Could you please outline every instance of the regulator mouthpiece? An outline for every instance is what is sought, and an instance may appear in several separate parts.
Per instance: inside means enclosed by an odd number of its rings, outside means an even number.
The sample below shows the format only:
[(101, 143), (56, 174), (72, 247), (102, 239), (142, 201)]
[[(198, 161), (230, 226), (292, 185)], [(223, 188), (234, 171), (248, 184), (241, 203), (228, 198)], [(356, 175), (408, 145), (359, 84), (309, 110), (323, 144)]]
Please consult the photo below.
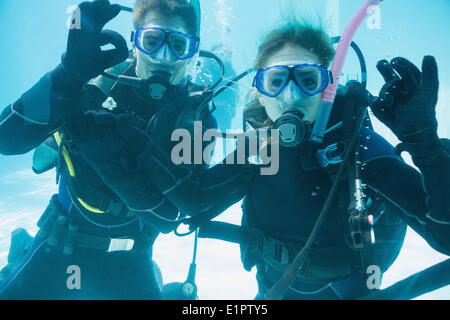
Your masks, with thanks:
[(274, 129), (279, 130), (280, 136), (280, 145), (284, 147), (291, 148), (296, 147), (303, 143), (307, 141), (311, 131), (311, 123), (307, 121), (303, 121), (300, 113), (293, 111), (286, 111), (281, 117), (277, 119), (274, 125)]
[(154, 71), (152, 77), (146, 80), (146, 86), (148, 89), (148, 93), (151, 99), (160, 101), (165, 97), (169, 87), (171, 87), (170, 80), (171, 74), (164, 71)]

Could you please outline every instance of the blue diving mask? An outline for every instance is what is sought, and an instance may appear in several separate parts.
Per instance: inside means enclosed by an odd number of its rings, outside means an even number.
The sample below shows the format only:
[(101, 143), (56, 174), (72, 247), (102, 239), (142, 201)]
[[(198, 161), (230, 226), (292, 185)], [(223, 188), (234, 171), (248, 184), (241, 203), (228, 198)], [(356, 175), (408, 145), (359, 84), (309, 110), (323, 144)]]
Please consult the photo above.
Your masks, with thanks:
[(311, 122), (304, 119), (304, 115), (301, 105), (308, 102), (305, 96), (312, 97), (324, 91), (328, 86), (330, 79), (329, 72), (325, 66), (311, 63), (303, 63), (299, 64), (275, 65), (260, 69), (257, 73), (253, 84), (262, 95), (273, 99), (265, 102), (282, 105), (283, 112), (274, 123), (273, 128), (279, 130), (280, 136), (280, 145), (289, 148), (296, 147), (304, 143), (309, 139), (312, 128)]
[(138, 49), (142, 52), (150, 56), (154, 56), (154, 59), (166, 60), (169, 53), (169, 51), (176, 60), (186, 60), (193, 57), (198, 50), (199, 44), (199, 37), (178, 31), (173, 31), (151, 26), (152, 27), (142, 27), (133, 32), (132, 40)]
[(260, 93), (266, 96), (274, 98), (280, 94), (292, 80), (302, 92), (309, 96), (314, 96), (324, 91), (330, 82), (330, 74), (327, 68), (321, 65), (315, 64), (299, 64), (297, 65), (277, 65), (264, 68), (259, 70), (254, 80), (254, 85)]

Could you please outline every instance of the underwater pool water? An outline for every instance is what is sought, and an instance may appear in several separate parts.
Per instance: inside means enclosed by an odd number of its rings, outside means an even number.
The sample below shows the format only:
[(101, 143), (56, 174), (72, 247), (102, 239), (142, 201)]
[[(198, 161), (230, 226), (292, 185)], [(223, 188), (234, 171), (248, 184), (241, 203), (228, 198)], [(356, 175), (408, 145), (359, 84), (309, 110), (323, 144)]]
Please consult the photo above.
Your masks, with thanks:
[[(385, 0), (356, 33), (355, 40), (363, 51), (368, 67), (368, 90), (376, 96), (384, 82), (375, 67), (377, 61), (402, 56), (420, 65), (424, 55), (436, 56), (440, 73), (440, 90), (437, 111), (440, 136), (449, 138), (450, 134), (450, 75), (445, 72), (450, 69), (449, 50), (450, 2), (446, 0)], [(253, 65), (259, 43), (266, 32), (283, 22), (290, 13), (315, 20), (321, 20), (331, 36), (342, 34), (346, 24), (363, 1), (321, 0), (201, 0), (202, 11), (201, 48), (207, 50), (221, 44), (236, 75)], [(7, 39), (0, 52), (0, 108), (4, 108), (14, 101), (43, 75), (57, 65), (66, 45), (67, 31), (66, 25), (71, 6), (78, 4), (73, 0), (20, 0), (10, 1), (0, 0), (0, 39)], [(0, 268), (6, 265), (11, 231), (21, 226), (34, 235), (37, 230), (36, 223), (53, 193), (57, 190), (54, 170), (37, 177), (31, 170), (32, 153), (19, 156), (0, 156)], [(254, 269), (250, 274), (243, 269), (238, 246), (211, 240), (199, 240), (197, 281), (200, 299), (253, 299), (257, 292)], [(402, 251), (393, 266), (385, 273), (382, 288), (390, 285), (414, 273), (447, 258), (430, 248), (415, 232), (409, 229)], [(161, 235), (154, 246), (154, 259), (162, 269), (164, 282), (185, 281), (192, 253), (193, 237), (179, 238), (172, 235)], [(232, 118), (227, 112), (220, 113), (233, 128), (240, 129), (242, 108), (245, 102), (245, 93), (251, 88), (252, 76), (241, 81), (233, 90), (238, 90), (240, 100)], [(107, 26), (127, 36), (132, 27), (129, 13), (122, 13)], [(343, 79), (359, 79), (359, 71), (356, 56), (351, 52), (345, 66)], [(217, 219), (240, 224), (240, 204), (235, 204)], [(422, 296), (420, 299), (450, 299), (450, 286)], [(392, 133), (377, 120), (373, 119), (375, 129), (393, 144), (399, 143)], [(134, 0), (121, 0), (120, 5), (133, 6)]]

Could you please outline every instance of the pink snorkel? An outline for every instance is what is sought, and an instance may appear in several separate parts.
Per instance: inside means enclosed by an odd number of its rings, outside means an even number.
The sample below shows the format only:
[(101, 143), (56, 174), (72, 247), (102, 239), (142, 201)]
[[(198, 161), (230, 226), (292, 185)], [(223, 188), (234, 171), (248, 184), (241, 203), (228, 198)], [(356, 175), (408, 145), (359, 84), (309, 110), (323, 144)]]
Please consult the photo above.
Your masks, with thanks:
[[(340, 76), (347, 54), (353, 40), (354, 35), (361, 24), (370, 12), (370, 7), (379, 5), (382, 0), (367, 0), (351, 20), (340, 40), (337, 51), (331, 68), (333, 79), (333, 83), (329, 85), (323, 94), (322, 100), (319, 112), (310, 140), (318, 143), (322, 143), (336, 94)], [(325, 218), (340, 180), (339, 178), (344, 170), (345, 166), (341, 165), (328, 197), (316, 222), (313, 229), (304, 246), (296, 255), (281, 277), (265, 295), (265, 300), (280, 300), (284, 297), (290, 286), (297, 276), (299, 270), (301, 270), (307, 259), (310, 250), (318, 234), (321, 225)], [(352, 149), (348, 149), (344, 158), (343, 163), (347, 161)], [(359, 134), (356, 134), (354, 142)]]
[(310, 139), (312, 142), (322, 143), (325, 133), (336, 95), (342, 70), (351, 44), (356, 33), (362, 23), (371, 12), (371, 8), (379, 5), (382, 0), (367, 0), (362, 7), (358, 10), (349, 23), (340, 39), (332, 65), (331, 70), (333, 80), (323, 92), (322, 99), (319, 111)]

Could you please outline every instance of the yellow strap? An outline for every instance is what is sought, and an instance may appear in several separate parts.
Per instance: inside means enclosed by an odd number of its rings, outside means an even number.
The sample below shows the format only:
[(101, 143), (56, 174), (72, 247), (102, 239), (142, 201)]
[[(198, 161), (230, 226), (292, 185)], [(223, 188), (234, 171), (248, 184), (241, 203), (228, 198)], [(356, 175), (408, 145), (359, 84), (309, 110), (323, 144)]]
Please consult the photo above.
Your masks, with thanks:
[(85, 202), (80, 198), (77, 198), (77, 199), (83, 207), (84, 207), (88, 210), (95, 213), (105, 213), (105, 212), (98, 209), (94, 207), (93, 207)]
[[(74, 167), (71, 160), (68, 152), (65, 146), (63, 146), (62, 149), (62, 154), (64, 158), (69, 171), (70, 176), (72, 177), (76, 177)], [(54, 133), (54, 137), (59, 148), (60, 147), (61, 147), (62, 140), (58, 131)]]
[[(75, 178), (76, 176), (73, 164), (71, 160), (68, 152), (65, 146), (62, 146), (61, 151), (62, 149), (62, 154), (67, 166), (69, 173), (72, 178)], [(77, 199), (82, 206), (89, 211), (93, 212), (94, 213), (105, 213), (105, 212), (88, 204), (78, 197)], [(61, 147), (62, 140), (60, 135), (58, 131), (54, 133), (54, 137), (59, 148), (60, 147)]]

